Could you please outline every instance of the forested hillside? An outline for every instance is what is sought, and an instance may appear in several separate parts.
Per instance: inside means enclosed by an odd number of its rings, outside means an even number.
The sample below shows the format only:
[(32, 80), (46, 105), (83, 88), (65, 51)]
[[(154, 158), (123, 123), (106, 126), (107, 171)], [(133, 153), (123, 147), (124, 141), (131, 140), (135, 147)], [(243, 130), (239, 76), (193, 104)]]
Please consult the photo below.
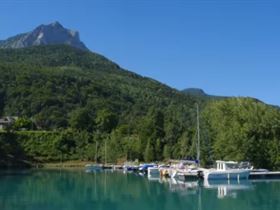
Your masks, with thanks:
[[(63, 130), (69, 130), (59, 132), (59, 136), (70, 130), (77, 132), (86, 132), (94, 146), (97, 141), (100, 147), (104, 144), (104, 139), (110, 137), (109, 148), (111, 143), (116, 145), (107, 154), (112, 156), (112, 161), (126, 157), (130, 152), (132, 158), (151, 160), (163, 158), (163, 150), (165, 149), (165, 157), (176, 156), (184, 157), (184, 153), (180, 151), (179, 139), (183, 139), (188, 135), (190, 145), (193, 132), (195, 113), (195, 100), (191, 97), (186, 96), (178, 91), (151, 79), (142, 77), (134, 73), (122, 69), (116, 64), (97, 54), (87, 52), (65, 46), (44, 46), (13, 50), (0, 50), (1, 115), (10, 115), (32, 119), (34, 125), (33, 129), (48, 131)], [(131, 147), (138, 148), (121, 148), (126, 140)], [(46, 151), (52, 149), (46, 146)], [(89, 157), (95, 157), (92, 152)], [(155, 153), (161, 153), (156, 158)], [(71, 141), (67, 138), (66, 143)], [(41, 152), (35, 155), (40, 156)]]
[[(108, 162), (118, 162), (128, 160), (153, 161), (174, 158), (183, 158), (189, 156), (195, 156), (196, 146), (196, 113), (195, 104), (198, 103), (202, 112), (201, 116), (202, 148), (202, 162), (209, 164), (216, 159), (250, 160), (257, 166), (273, 168), (279, 167), (280, 117), (280, 111), (255, 100), (245, 99), (207, 100), (180, 92), (156, 81), (122, 69), (116, 64), (100, 55), (62, 45), (33, 47), (20, 49), (10, 49), (0, 50), (0, 116), (16, 116), (20, 117), (21, 122), (30, 121), (29, 126), (21, 127), (21, 123), (5, 132), (0, 133), (1, 166), (24, 160), (39, 162), (57, 161), (63, 159), (93, 160), (97, 151), (98, 161), (104, 161), (105, 145), (107, 149), (107, 154), (106, 158)], [(268, 156), (261, 159), (264, 152)], [(263, 141), (267, 149), (264, 151)], [(20, 131), (23, 127), (27, 131)]]

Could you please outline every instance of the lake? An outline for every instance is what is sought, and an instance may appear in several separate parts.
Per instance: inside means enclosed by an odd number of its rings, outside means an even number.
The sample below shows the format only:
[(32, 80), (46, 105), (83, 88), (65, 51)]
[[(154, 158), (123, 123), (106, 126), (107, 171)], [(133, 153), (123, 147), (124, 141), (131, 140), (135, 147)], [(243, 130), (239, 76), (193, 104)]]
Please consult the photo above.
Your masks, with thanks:
[(200, 182), (185, 182), (168, 179), (154, 179), (150, 180), (146, 177), (134, 174), (125, 174), (122, 172), (114, 172), (86, 173), (80, 170), (26, 170), (22, 171), (4, 171), (0, 172), (0, 209), (3, 210), (179, 210), (181, 209), (194, 210), (280, 210), (280, 180), (262, 181), (244, 181), (239, 183), (217, 182), (212, 183)]

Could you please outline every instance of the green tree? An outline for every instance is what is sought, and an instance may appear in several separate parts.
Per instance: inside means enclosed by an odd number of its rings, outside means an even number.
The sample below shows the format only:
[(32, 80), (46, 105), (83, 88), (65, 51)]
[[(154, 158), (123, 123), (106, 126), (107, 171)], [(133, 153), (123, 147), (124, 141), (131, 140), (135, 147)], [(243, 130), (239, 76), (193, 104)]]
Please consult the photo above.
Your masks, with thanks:
[(154, 156), (155, 154), (153, 146), (150, 141), (149, 139), (147, 145), (148, 146), (146, 146), (144, 154), (144, 160), (147, 162), (153, 161), (155, 160), (155, 156)]
[(74, 135), (71, 130), (68, 130), (64, 131), (55, 139), (54, 146), (57, 151), (61, 154), (61, 161), (63, 161), (63, 157), (66, 155), (68, 155), (68, 156), (72, 154), (76, 146), (75, 140), (73, 139)]
[(88, 109), (84, 108), (79, 108), (75, 110), (70, 114), (70, 118), (69, 122), (71, 127), (80, 130), (84, 130), (91, 131), (94, 125), (94, 121), (92, 115), (91, 117), (91, 113)]
[(166, 144), (165, 146), (164, 144), (163, 155), (163, 156), (165, 160), (169, 160), (171, 157), (171, 152), (172, 154), (171, 147), (171, 146)]
[(18, 130), (23, 129), (28, 130), (32, 129), (33, 125), (33, 123), (30, 119), (26, 118), (18, 118), (13, 125), (13, 129), (16, 130)]
[(97, 112), (97, 115), (95, 120), (96, 126), (99, 131), (108, 133), (110, 132), (117, 126), (118, 120), (117, 116), (110, 111), (106, 109), (102, 109)]

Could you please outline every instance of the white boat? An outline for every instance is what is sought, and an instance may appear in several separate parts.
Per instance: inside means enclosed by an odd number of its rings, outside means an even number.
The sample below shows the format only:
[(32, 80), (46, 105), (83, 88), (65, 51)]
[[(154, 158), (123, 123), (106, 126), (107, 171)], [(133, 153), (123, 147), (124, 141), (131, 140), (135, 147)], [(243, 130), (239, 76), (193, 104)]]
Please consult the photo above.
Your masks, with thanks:
[(245, 169), (239, 168), (239, 166), (238, 162), (230, 161), (216, 161), (217, 165), (217, 169), (213, 169), (205, 170), (204, 173), (204, 179), (207, 180), (236, 180), (247, 179), (249, 178), (250, 170), (251, 169)]
[(155, 166), (156, 167), (148, 167), (147, 171), (148, 177), (159, 177), (160, 175), (160, 171), (159, 167)]
[(187, 177), (197, 179), (199, 176), (200, 171), (201, 171), (199, 167), (198, 169), (198, 165), (197, 161), (189, 160), (183, 160), (178, 164), (173, 166), (170, 170), (170, 176), (171, 178), (180, 179), (180, 178), (185, 179), (185, 177)]

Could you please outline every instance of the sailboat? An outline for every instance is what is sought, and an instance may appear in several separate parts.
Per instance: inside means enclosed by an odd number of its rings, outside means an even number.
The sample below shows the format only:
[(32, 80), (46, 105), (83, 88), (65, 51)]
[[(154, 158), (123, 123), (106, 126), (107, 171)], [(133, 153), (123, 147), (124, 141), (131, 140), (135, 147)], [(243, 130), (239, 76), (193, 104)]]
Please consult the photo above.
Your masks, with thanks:
[(196, 160), (184, 160), (179, 163), (174, 170), (171, 171), (171, 178), (176, 178), (181, 179), (182, 177), (185, 181), (187, 179), (190, 180), (194, 180), (202, 177), (202, 170), (199, 168), (200, 164), (200, 131), (199, 112), (199, 108), (198, 104), (196, 104), (197, 118), (197, 136), (196, 149), (197, 151)]

